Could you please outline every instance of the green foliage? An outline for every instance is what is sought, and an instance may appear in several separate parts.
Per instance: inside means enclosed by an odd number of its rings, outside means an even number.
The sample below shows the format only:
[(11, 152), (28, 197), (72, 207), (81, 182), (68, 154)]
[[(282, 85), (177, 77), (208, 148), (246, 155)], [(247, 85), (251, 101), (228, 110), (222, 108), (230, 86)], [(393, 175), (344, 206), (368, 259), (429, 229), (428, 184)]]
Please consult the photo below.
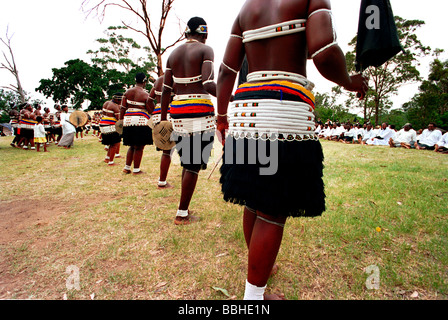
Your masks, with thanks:
[[(431, 48), (423, 45), (414, 32), (426, 22), (419, 20), (406, 20), (396, 15), (395, 20), (397, 27), (399, 39), (405, 51), (398, 54), (380, 67), (371, 67), (363, 72), (369, 79), (369, 85), (370, 89), (363, 103), (363, 107), (365, 115), (365, 119), (369, 120), (371, 115), (374, 119), (374, 123), (379, 123), (382, 115), (386, 115), (392, 106), (391, 97), (397, 94), (399, 88), (405, 84), (413, 83), (421, 81), (420, 73), (417, 68), (419, 65), (419, 59), (431, 52)], [(357, 36), (349, 44), (354, 49), (346, 55), (347, 64), (349, 71), (355, 71), (355, 64)], [(355, 95), (351, 95), (348, 104), (350, 105), (357, 104)]]
[(448, 130), (448, 60), (443, 62), (436, 58), (432, 63), (430, 73), (427, 80), (423, 81), (419, 89), (420, 92), (413, 97), (411, 101), (404, 106), (410, 120), (417, 128), (425, 128), (429, 122), (435, 122), (437, 126)]
[(9, 123), (10, 119), (8, 112), (15, 106), (21, 103), (21, 99), (19, 94), (9, 90), (6, 90), (0, 89), (0, 123)]
[(92, 55), (91, 64), (79, 59), (75, 59), (65, 62), (64, 67), (52, 69), (54, 76), (50, 79), (44, 79), (40, 80), (40, 84), (36, 91), (40, 92), (48, 98), (52, 98), (57, 103), (63, 104), (70, 103), (77, 109), (81, 107), (85, 101), (90, 101), (89, 110), (98, 110), (115, 92), (123, 92), (128, 88), (135, 84), (135, 76), (139, 71), (148, 74), (154, 69), (155, 65), (152, 55), (148, 52), (148, 48), (143, 48), (146, 52), (144, 56), (133, 59), (132, 53), (136, 50), (142, 49), (133, 39), (125, 37), (115, 32), (117, 30), (124, 31), (126, 27), (109, 27), (106, 33), (109, 39), (98, 39), (97, 42), (102, 45), (98, 50), (94, 51), (90, 50), (86, 52)]
[[(432, 52), (431, 48), (422, 44), (416, 35), (416, 30), (426, 23), (420, 20), (406, 20), (397, 16), (395, 20), (400, 41), (405, 50), (378, 68), (371, 67), (364, 71), (365, 75), (369, 78), (369, 90), (364, 100), (360, 102), (354, 93), (349, 93), (344, 106), (335, 104), (336, 99), (341, 96), (340, 92), (334, 89), (332, 95), (316, 96), (316, 118), (342, 120), (349, 114), (345, 109), (362, 108), (364, 116), (364, 122), (369, 121), (375, 124), (386, 122), (393, 124), (398, 128), (402, 127), (406, 122), (411, 122), (415, 128), (425, 128), (430, 121), (435, 122), (441, 128), (448, 129), (448, 61), (442, 62), (437, 59), (431, 64), (431, 72), (427, 80), (423, 81), (417, 68), (420, 64), (420, 59)], [(409, 102), (403, 105), (403, 108), (393, 108), (391, 97), (397, 94), (400, 87), (406, 84), (420, 82), (421, 80), (420, 92)], [(346, 54), (347, 67), (350, 72), (355, 72), (356, 46), (357, 36), (348, 44), (354, 49)], [(444, 50), (436, 49), (432, 53), (436, 55)]]

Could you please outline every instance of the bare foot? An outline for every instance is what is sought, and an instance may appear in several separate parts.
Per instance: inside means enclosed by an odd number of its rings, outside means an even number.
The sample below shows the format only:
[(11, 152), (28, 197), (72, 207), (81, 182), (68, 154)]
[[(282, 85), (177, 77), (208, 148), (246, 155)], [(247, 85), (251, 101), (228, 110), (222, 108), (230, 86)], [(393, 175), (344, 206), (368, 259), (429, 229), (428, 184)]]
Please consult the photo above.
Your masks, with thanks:
[(277, 274), (279, 269), (279, 266), (276, 264), (275, 263), (271, 271), (270, 276), (271, 277)]
[(264, 300), (286, 300), (284, 294), (264, 294)]
[(186, 217), (176, 217), (174, 221), (175, 224), (178, 225), (187, 225), (200, 221), (200, 218), (196, 216), (190, 214)]
[(169, 189), (174, 187), (170, 184), (168, 183), (165, 184), (167, 185), (162, 186), (158, 185), (158, 189)]

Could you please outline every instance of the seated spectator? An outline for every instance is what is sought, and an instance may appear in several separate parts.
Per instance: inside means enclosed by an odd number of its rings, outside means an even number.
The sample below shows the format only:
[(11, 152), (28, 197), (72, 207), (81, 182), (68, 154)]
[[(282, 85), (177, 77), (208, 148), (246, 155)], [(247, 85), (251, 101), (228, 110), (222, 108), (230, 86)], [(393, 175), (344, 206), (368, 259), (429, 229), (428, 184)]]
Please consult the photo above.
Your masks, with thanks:
[(342, 133), (342, 137), (341, 137), (340, 141), (344, 143), (353, 143), (357, 138), (357, 128), (352, 124), (346, 124), (345, 127), (346, 132)]
[(423, 131), (419, 138), (417, 142), (415, 142), (415, 148), (419, 150), (433, 150), (435, 149), (435, 145), (442, 137), (442, 132), (436, 128), (436, 127), (435, 123), (430, 122), (432, 123), (429, 123), (428, 128), (424, 130)]
[(328, 135), (327, 134), (331, 129), (328, 124), (329, 123), (325, 123), (323, 126), (323, 127), (320, 131), (318, 135), (319, 138), (324, 138)]
[(331, 140), (331, 137), (335, 135), (336, 135), (337, 125), (338, 124), (334, 123), (330, 125), (329, 125), (328, 129), (325, 133), (324, 139), (327, 140)]
[(373, 128), (372, 124), (368, 123), (366, 126), (366, 129), (364, 129), (363, 134), (363, 136), (361, 142), (362, 145), (366, 145), (366, 142), (371, 139), (375, 137), (376, 133), (374, 129)]
[(390, 128), (387, 124), (388, 123), (383, 123), (380, 130), (378, 132), (375, 137), (367, 140), (366, 143), (368, 145), (382, 146), (386, 146), (389, 145), (389, 141), (391, 137), (395, 134), (395, 131)]
[(407, 149), (411, 149), (411, 148), (414, 144), (416, 141), (416, 131), (412, 129), (412, 127), (410, 123), (408, 123), (404, 125), (404, 126), (401, 130), (397, 132), (393, 138), (390, 138), (389, 143), (390, 147), (402, 147)]
[(437, 152), (445, 154), (448, 154), (448, 132), (446, 132), (435, 145), (434, 147), (435, 147), (434, 151)]
[(336, 127), (334, 127), (335, 130), (333, 131), (331, 136), (330, 136), (329, 140), (335, 141), (339, 141), (340, 140), (342, 135), (346, 132), (346, 130), (342, 124), (338, 123), (337, 122)]

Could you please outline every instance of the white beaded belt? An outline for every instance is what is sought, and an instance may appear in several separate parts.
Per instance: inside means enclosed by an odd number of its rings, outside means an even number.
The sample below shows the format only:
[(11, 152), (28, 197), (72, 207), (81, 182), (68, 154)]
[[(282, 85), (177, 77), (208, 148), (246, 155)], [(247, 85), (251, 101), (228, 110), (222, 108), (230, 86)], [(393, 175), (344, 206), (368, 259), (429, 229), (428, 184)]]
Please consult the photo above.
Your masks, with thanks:
[(273, 140), (282, 139), (290, 141), (317, 140), (314, 130), (315, 125), (314, 120), (315, 118), (312, 107), (305, 103), (292, 101), (283, 101), (272, 99), (256, 99), (258, 100), (236, 101), (231, 104), (229, 110), (229, 134), (237, 139), (242, 138), (250, 138), (254, 139)]
[(215, 129), (215, 116), (204, 116), (206, 117), (190, 118), (172, 119), (173, 127), (175, 134), (189, 134), (194, 133), (214, 131)]
[[(143, 116), (136, 116), (138, 115), (132, 116), (126, 116), (126, 114), (123, 120), (123, 127), (136, 126), (149, 126), (151, 120)], [(143, 110), (141, 109), (133, 108), (129, 108), (128, 111), (133, 112), (139, 112)]]
[(212, 95), (208, 94), (181, 94), (183, 95), (178, 95), (174, 96), (173, 100), (175, 101), (188, 100), (193, 99), (197, 99), (212, 100)]
[[(151, 127), (153, 128), (156, 123), (161, 122), (161, 114), (159, 113), (160, 114), (151, 115), (150, 126)], [(170, 115), (170, 114), (167, 114), (167, 121), (171, 121), (172, 123), (172, 119)]]
[(299, 74), (282, 71), (258, 71), (247, 74), (247, 81), (250, 82), (264, 81), (279, 80), (293, 81), (302, 85), (306, 90), (312, 91), (315, 87), (314, 83), (309, 80), (305, 77)]
[(111, 125), (107, 126), (100, 126), (100, 130), (102, 134), (108, 134), (116, 132), (116, 126), (114, 125)]
[(26, 129), (34, 129), (35, 125), (27, 124), (19, 124), (19, 128)]

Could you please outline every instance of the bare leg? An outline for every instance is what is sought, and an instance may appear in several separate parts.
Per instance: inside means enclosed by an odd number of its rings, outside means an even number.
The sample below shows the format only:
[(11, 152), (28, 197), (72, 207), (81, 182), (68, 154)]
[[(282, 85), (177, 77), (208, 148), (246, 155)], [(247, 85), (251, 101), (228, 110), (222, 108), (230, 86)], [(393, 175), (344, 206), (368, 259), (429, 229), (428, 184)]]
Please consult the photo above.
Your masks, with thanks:
[(142, 171), (138, 171), (136, 172), (135, 170), (139, 170), (140, 168), (141, 163), (145, 146), (134, 146), (133, 162), (134, 162), (134, 174), (139, 174), (143, 173)]
[[(283, 226), (286, 221), (286, 218), (277, 218), (265, 215), (257, 211), (258, 217), (253, 222), (253, 217), (249, 219), (249, 214), (245, 214), (245, 234), (250, 235), (250, 240), (245, 241), (249, 243), (248, 272), (247, 280), (251, 284), (258, 287), (264, 287), (266, 284), (271, 274), (281, 245), (283, 234)], [(265, 295), (265, 299), (281, 299), (282, 297), (278, 295)], [(252, 232), (250, 233), (250, 225), (253, 224)]]
[[(179, 205), (178, 209), (183, 211), (188, 210), (196, 185), (198, 178), (198, 173), (187, 170), (184, 167), (182, 174), (182, 179), (181, 196)], [(189, 213), (187, 217), (181, 217), (177, 216), (175, 219), (175, 224), (186, 224), (197, 221), (197, 217), (191, 216)]]
[(171, 162), (171, 150), (164, 150), (163, 153), (161, 157), (160, 170), (159, 182), (163, 182), (167, 183), (164, 186), (160, 185), (157, 187), (162, 188), (171, 188), (172, 186), (168, 183), (166, 181)]

